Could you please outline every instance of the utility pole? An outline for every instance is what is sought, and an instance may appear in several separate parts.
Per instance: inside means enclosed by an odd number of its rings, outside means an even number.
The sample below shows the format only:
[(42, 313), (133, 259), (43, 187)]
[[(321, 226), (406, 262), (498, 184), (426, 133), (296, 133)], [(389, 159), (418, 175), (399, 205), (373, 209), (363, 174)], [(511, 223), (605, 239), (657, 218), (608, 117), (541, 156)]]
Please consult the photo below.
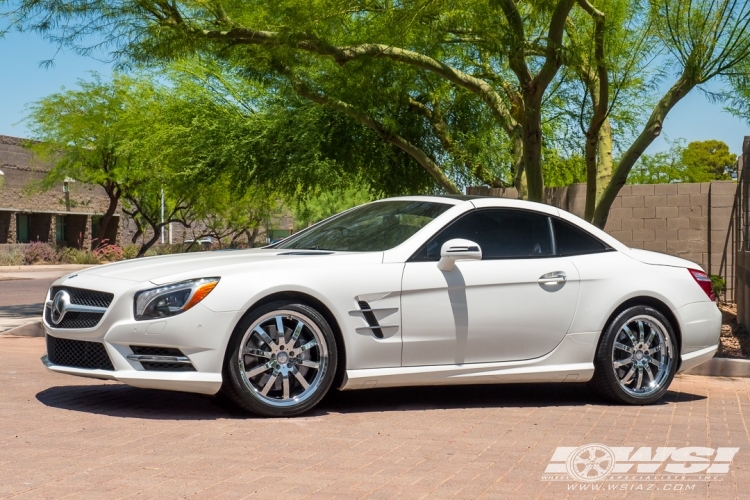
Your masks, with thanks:
[(165, 231), (163, 223), (164, 223), (165, 209), (164, 189), (162, 187), (161, 192), (161, 224), (162, 222), (161, 229), (161, 243), (164, 244), (165, 242)]

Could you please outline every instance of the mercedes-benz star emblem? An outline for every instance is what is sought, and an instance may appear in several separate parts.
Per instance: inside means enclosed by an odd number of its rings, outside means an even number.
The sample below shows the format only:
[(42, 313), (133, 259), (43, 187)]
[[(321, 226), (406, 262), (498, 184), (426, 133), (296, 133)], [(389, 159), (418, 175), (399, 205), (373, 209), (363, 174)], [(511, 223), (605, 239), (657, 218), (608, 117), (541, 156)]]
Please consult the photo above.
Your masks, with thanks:
[(66, 313), (68, 308), (71, 303), (69, 294), (65, 290), (61, 290), (54, 296), (51, 309), (50, 319), (55, 325), (59, 325), (62, 321)]

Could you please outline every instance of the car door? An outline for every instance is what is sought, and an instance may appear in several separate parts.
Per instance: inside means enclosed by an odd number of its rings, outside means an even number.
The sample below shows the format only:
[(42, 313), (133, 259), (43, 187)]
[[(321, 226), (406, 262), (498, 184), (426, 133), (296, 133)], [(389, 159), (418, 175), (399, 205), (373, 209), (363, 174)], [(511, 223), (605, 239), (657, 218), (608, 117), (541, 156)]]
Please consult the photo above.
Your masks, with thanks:
[[(545, 213), (507, 208), (481, 208), (465, 214), (428, 241), (405, 265), (402, 283), (402, 365), (413, 366), (491, 362), (531, 359), (542, 356), (553, 350), (565, 336), (575, 315), (579, 290), (579, 275), (573, 263), (567, 258), (554, 255), (551, 221)], [(455, 238), (463, 238), (477, 243), (482, 250), (482, 261), (458, 261), (452, 271), (442, 271), (436, 267), (442, 243)]]

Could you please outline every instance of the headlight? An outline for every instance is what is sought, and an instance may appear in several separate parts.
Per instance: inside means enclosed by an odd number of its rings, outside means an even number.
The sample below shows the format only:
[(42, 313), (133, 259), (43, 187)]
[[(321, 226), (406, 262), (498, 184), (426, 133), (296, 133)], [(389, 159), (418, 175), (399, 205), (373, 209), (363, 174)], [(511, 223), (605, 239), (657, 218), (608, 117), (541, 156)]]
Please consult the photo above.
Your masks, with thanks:
[(140, 291), (135, 294), (134, 301), (134, 315), (136, 320), (145, 320), (162, 318), (177, 315), (188, 310), (204, 299), (215, 287), (218, 283), (220, 278), (216, 277), (191, 280)]

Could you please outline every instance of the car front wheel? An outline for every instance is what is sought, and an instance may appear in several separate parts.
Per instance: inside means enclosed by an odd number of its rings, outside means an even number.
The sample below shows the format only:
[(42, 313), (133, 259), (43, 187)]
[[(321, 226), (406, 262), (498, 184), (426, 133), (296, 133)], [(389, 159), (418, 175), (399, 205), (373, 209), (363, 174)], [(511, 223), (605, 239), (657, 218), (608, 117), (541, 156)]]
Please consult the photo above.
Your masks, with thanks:
[(669, 321), (656, 309), (646, 306), (635, 306), (624, 311), (618, 315), (605, 331), (598, 347), (595, 362), (595, 373), (592, 383), (601, 394), (613, 401), (630, 404), (648, 404), (659, 400), (666, 392), (674, 377), (677, 366), (677, 344), (673, 329)]
[(313, 408), (325, 395), (331, 386), (336, 369), (337, 353), (333, 332), (324, 317), (314, 309), (302, 303), (276, 302), (262, 306), (251, 313), (238, 326), (229, 343), (225, 371), (228, 379), (224, 385), (224, 392), (238, 405), (244, 409), (260, 415), (274, 417), (299, 415)]

